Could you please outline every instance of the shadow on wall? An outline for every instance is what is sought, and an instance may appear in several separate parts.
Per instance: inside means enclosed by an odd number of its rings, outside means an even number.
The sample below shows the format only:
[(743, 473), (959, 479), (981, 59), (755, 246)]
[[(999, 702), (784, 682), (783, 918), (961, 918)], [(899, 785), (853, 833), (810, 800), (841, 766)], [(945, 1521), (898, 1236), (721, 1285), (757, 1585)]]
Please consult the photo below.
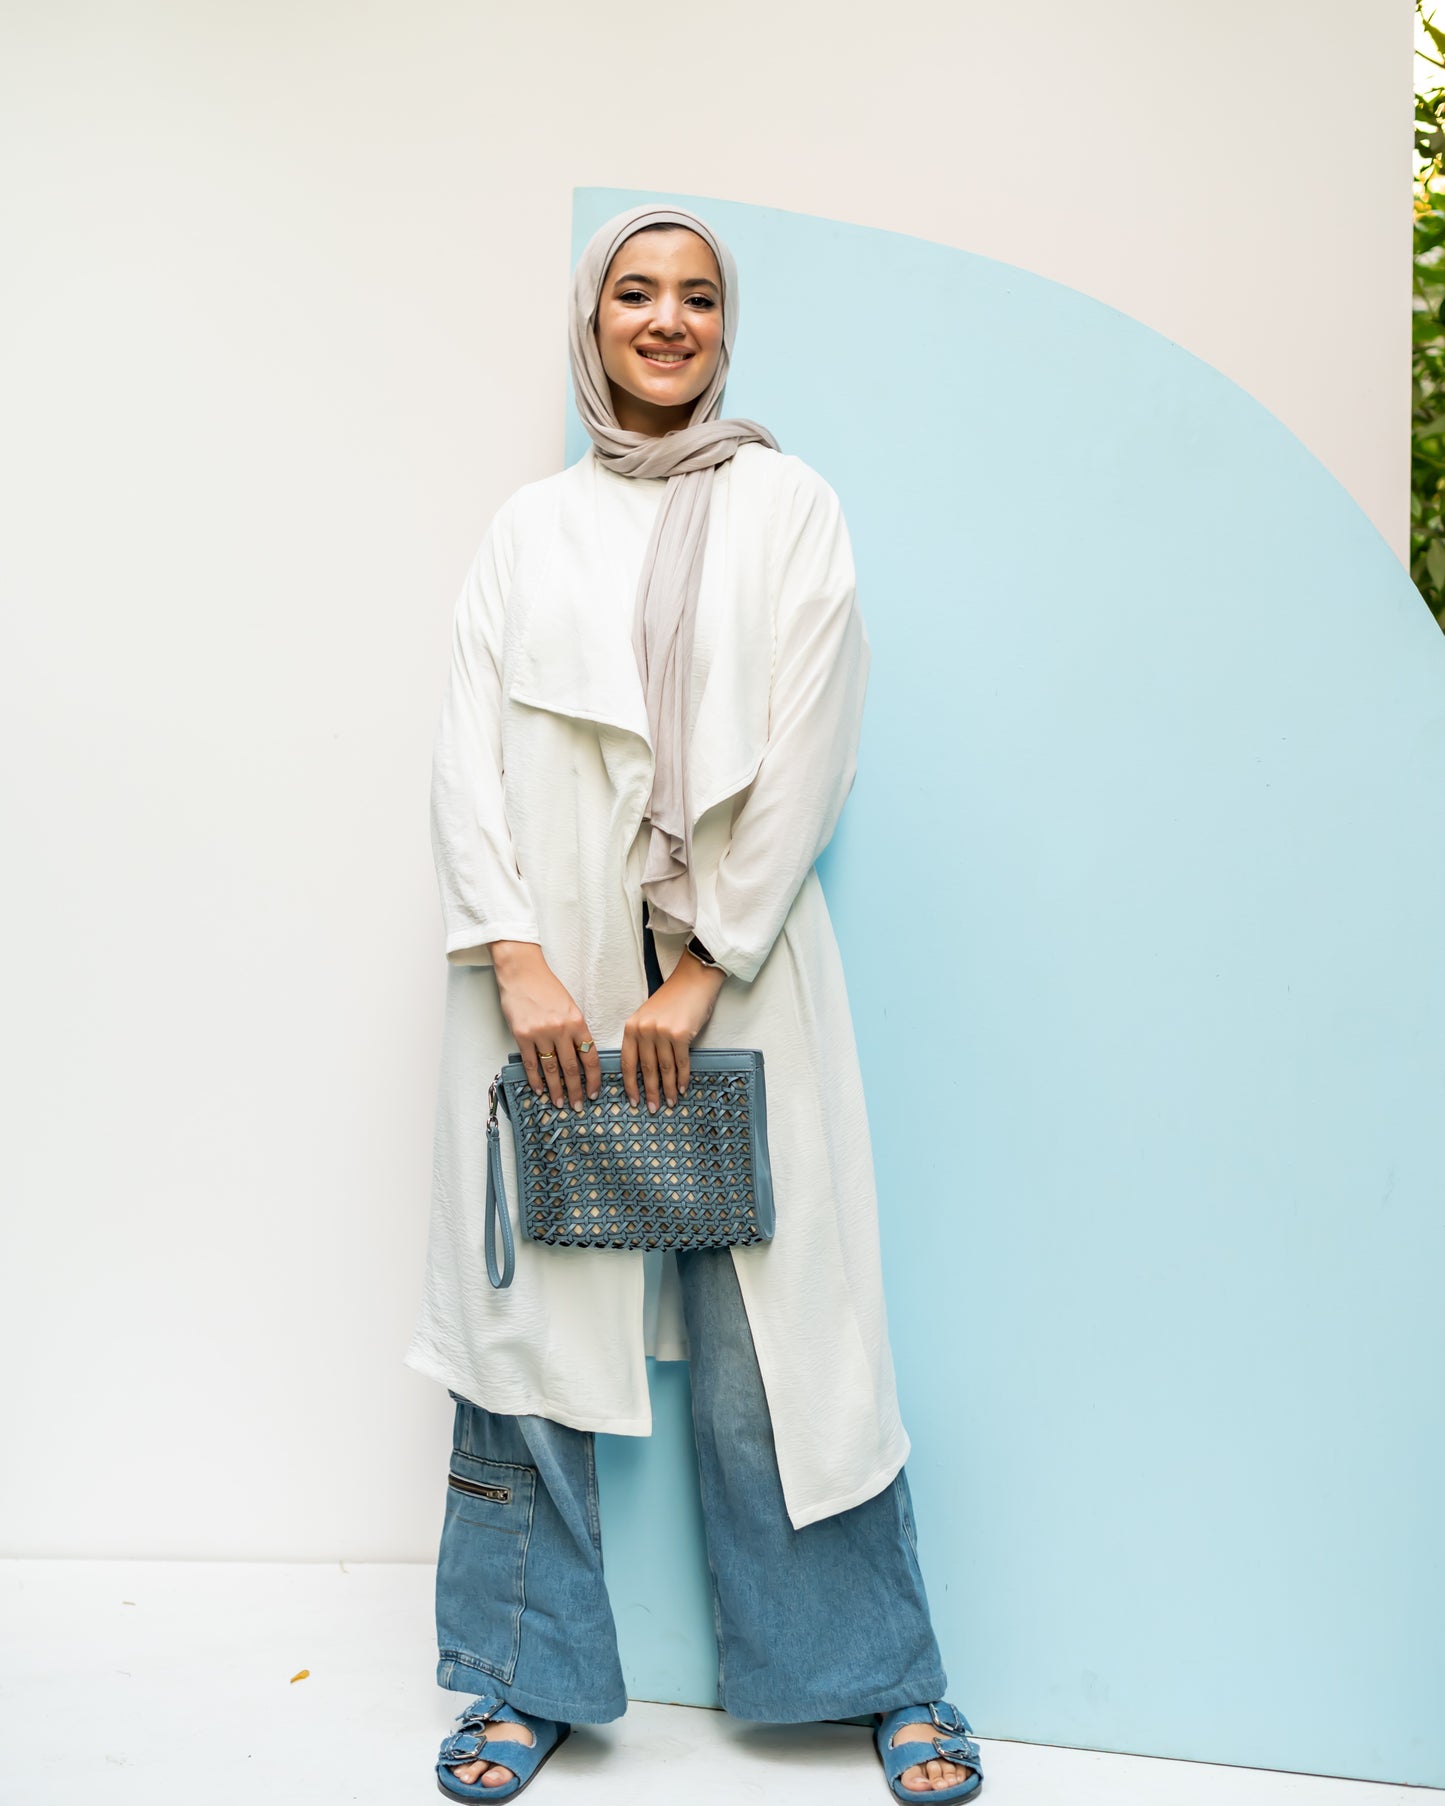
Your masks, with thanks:
[[(1424, 1784), (1445, 1785), (1445, 1565), (1445, 1311), (1445, 943), (1437, 919), (1445, 884), (1445, 643), (1400, 564), (1351, 498), (1277, 419), (1209, 366), (1114, 309), (1020, 270), (912, 237), (702, 197), (584, 188), (575, 193), (574, 254), (609, 215), (643, 201), (682, 202), (715, 223), (737, 256), (745, 303), (724, 412), (756, 418), (833, 483), (848, 515), (874, 661), (858, 779), (820, 871), (843, 951), (868, 1094), (896, 1354), (923, 1560), (954, 1696), (983, 1735)], [(650, 1445), (600, 1438), (608, 1570), (633, 1696), (715, 1704), (715, 1653), (683, 1368), (653, 1367), (658, 1426)], [(586, 448), (574, 414), (568, 461)]]

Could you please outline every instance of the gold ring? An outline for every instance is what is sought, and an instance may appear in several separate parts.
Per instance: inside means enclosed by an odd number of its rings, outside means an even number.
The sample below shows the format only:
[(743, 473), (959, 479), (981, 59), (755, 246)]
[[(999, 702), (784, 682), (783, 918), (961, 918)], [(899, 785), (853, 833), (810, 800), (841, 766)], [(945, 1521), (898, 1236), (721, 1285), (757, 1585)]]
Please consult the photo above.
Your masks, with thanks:
[(589, 1040), (582, 1043), (578, 1044), (578, 1052), (585, 1053), (593, 1049), (594, 1043)]
[(539, 1054), (539, 1060), (545, 1061), (550, 1059), (554, 1061), (557, 1057), (554, 1053), (548, 1052)]

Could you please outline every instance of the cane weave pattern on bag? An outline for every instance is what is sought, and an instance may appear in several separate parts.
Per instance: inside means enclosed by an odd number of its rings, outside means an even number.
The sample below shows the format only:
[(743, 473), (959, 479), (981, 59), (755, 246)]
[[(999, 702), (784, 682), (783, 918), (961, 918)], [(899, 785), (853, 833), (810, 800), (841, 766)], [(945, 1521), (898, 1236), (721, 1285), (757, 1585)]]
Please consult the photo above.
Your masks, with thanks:
[(628, 1099), (619, 1073), (604, 1074), (597, 1099), (585, 1099), (581, 1113), (523, 1087), (510, 1096), (525, 1235), (545, 1243), (628, 1249), (699, 1248), (764, 1240), (756, 1209), (748, 1076), (741, 1072), (694, 1072), (674, 1105), (663, 1100), (655, 1114)]
[(599, 1093), (578, 1111), (533, 1091), (519, 1054), (512, 1054), (491, 1083), (486, 1127), (487, 1173), (483, 1242), (488, 1278), (495, 1288), (509, 1288), (515, 1271), (515, 1247), (506, 1190), (498, 1110), (511, 1122), (519, 1191), (517, 1221), (523, 1237), (555, 1246), (639, 1251), (718, 1247), (771, 1241), (775, 1215), (767, 1136), (763, 1056), (760, 1049), (692, 1049), (688, 1087), (671, 1106), (662, 1100), (656, 1113), (629, 1101), (621, 1074), (621, 1049), (598, 1049)]

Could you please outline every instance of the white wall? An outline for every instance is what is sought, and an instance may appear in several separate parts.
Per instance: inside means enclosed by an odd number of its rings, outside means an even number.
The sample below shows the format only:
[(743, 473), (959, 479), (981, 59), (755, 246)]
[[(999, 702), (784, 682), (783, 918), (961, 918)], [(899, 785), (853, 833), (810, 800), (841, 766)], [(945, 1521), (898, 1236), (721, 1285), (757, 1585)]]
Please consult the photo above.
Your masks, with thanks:
[[(1304, 0), (1168, 12), (1136, 0), (898, 9), (745, 0), (699, 18), (569, 4), (96, 6), (57, 1), (0, 15), (0, 229), (3, 233), (3, 749), (6, 789), (3, 1349), (4, 1553), (429, 1560), (440, 1518), (435, 1456), (449, 1401), (400, 1364), (421, 1272), (443, 961), (425, 821), (428, 762), (455, 591), (488, 515), (510, 490), (561, 461), (570, 190), (574, 184), (638, 185), (756, 202), (920, 234), (1033, 269), (1108, 301), (1215, 364), (1276, 412), (1341, 480), (1403, 557), (1408, 500), (1411, 10), (1407, 0)], [(880, 340), (945, 338), (951, 326), (887, 291), (879, 296)]]

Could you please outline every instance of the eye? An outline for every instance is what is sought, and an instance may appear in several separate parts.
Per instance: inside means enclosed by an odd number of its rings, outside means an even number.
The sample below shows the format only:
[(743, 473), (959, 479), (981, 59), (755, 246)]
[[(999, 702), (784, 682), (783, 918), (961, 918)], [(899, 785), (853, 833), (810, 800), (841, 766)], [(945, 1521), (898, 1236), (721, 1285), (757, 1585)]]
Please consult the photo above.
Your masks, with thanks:
[[(620, 292), (617, 298), (623, 302), (629, 302), (636, 298), (646, 302), (648, 297), (646, 291), (634, 290)], [(693, 301), (700, 302), (704, 310), (712, 310), (718, 305), (714, 298), (701, 294), (695, 294), (686, 299)]]

